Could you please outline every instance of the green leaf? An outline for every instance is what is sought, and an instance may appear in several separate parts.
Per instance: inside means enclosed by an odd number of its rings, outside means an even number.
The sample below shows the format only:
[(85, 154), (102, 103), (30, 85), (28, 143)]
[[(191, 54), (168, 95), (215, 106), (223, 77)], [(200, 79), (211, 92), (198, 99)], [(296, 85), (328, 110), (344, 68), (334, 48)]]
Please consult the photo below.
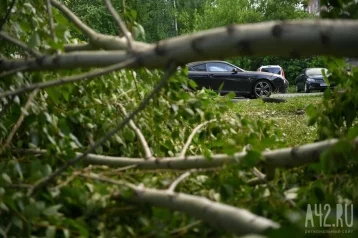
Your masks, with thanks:
[(7, 183), (12, 184), (12, 181), (9, 175), (5, 173), (2, 173), (2, 177)]
[(33, 32), (32, 37), (31, 35), (30, 39), (28, 43), (28, 47), (30, 48), (33, 48), (39, 45), (40, 45), (40, 38), (38, 33), (37, 32)]
[(46, 208), (42, 213), (46, 216), (50, 217), (57, 216), (60, 214), (58, 211), (62, 206), (63, 205), (59, 204), (57, 205), (51, 206)]
[(56, 234), (56, 227), (54, 226), (49, 226), (46, 231), (46, 238), (54, 238)]

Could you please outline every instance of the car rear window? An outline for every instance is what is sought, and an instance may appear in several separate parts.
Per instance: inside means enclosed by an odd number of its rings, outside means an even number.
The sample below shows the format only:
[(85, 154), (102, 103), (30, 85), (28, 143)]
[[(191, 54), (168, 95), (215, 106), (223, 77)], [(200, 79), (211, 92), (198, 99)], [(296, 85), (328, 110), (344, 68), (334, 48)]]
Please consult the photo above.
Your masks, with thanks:
[(206, 71), (206, 65), (204, 64), (200, 64), (198, 65), (192, 66), (191, 69), (193, 71)]
[(328, 70), (324, 68), (311, 68), (313, 69), (308, 69), (306, 70), (306, 74), (307, 76), (318, 75), (322, 75), (322, 70), (326, 73), (324, 74), (328, 74)]
[(269, 68), (262, 68), (261, 71), (263, 72), (267, 72), (277, 74), (281, 74), (281, 69), (278, 67), (271, 67)]

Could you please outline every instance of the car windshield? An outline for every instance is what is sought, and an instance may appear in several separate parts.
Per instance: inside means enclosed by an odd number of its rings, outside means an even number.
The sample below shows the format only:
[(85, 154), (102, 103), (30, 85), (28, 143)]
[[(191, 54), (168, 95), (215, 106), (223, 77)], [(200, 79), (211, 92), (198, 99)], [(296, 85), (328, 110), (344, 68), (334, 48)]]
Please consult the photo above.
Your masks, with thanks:
[(311, 68), (313, 69), (308, 69), (306, 70), (306, 74), (307, 76), (318, 75), (322, 75), (322, 70), (324, 71), (326, 75), (328, 74), (328, 70), (324, 68)]
[(262, 68), (261, 71), (263, 72), (267, 72), (277, 74), (281, 74), (281, 69), (278, 67), (271, 67), (269, 68)]

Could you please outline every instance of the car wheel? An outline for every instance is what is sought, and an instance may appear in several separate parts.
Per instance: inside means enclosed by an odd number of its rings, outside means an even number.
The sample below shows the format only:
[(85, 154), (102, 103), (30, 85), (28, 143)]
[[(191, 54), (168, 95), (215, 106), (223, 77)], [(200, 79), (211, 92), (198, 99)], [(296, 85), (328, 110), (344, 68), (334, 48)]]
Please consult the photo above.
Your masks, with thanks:
[(271, 84), (267, 81), (264, 80), (260, 80), (254, 84), (253, 91), (253, 96), (256, 98), (264, 97), (268, 97), (270, 96), (272, 92), (272, 88)]
[(310, 86), (306, 83), (305, 82), (304, 92), (306, 93), (310, 93), (311, 91)]
[(301, 92), (301, 88), (300, 90), (297, 84), (296, 85), (296, 91), (297, 93)]

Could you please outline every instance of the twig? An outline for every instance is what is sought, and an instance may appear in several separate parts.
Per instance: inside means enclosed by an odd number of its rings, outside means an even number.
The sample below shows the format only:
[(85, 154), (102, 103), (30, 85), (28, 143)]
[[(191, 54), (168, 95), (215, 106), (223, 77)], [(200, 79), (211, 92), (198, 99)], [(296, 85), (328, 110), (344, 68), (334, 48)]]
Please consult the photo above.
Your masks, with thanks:
[(10, 42), (20, 47), (25, 50), (31, 54), (36, 57), (40, 57), (43, 55), (40, 52), (35, 49), (30, 48), (23, 42), (19, 40), (12, 37), (3, 31), (0, 31), (0, 37), (1, 37)]
[[(46, 0), (47, 4), (47, 9), (49, 20), (50, 30), (52, 38), (55, 43), (57, 43), (57, 39), (54, 29), (54, 22), (53, 18), (52, 9), (51, 0)], [(61, 51), (57, 50), (57, 54), (58, 53)]]
[(167, 68), (162, 78), (155, 87), (146, 98), (142, 101), (138, 107), (118, 124), (118, 126), (107, 133), (101, 138), (98, 140), (89, 148), (83, 153), (79, 155), (77, 155), (74, 159), (70, 160), (50, 175), (39, 180), (35, 183), (33, 188), (29, 190), (28, 195), (31, 196), (35, 191), (51, 182), (54, 178), (58, 176), (70, 166), (74, 164), (78, 161), (84, 158), (89, 154), (119, 131), (131, 120), (140, 112), (146, 108), (150, 101), (160, 90), (175, 71), (176, 69), (176, 64), (173, 60)]
[(110, 183), (121, 186), (125, 186), (135, 190), (137, 186), (134, 186), (136, 185), (124, 181), (120, 181), (116, 180), (100, 175), (93, 173), (89, 173), (91, 174), (79, 174), (79, 176), (86, 178), (88, 178), (96, 180), (105, 182)]
[(67, 18), (69, 20), (80, 30), (81, 30), (83, 34), (84, 34), (91, 39), (92, 38), (96, 35), (96, 32), (84, 23), (70, 10), (63, 4), (55, 0), (50, 0), (52, 5), (62, 12)]
[(285, 196), (280, 193), (270, 182), (266, 180), (265, 175), (260, 172), (255, 166), (253, 169), (253, 174), (259, 179), (263, 182), (274, 191), (282, 198), (288, 202), (291, 206), (296, 208), (296, 203), (293, 201), (289, 199), (286, 199)]
[(13, 128), (6, 140), (5, 145), (4, 143), (3, 150), (4, 150), (9, 146), (17, 130), (18, 130), (22, 123), (26, 115), (25, 114), (29, 108), (33, 100), (38, 92), (38, 91), (36, 88), (29, 96), (27, 101), (23, 109), (19, 118)]
[[(129, 125), (136, 134), (138, 137), (143, 147), (145, 155), (145, 159), (151, 159), (153, 156), (151, 152), (147, 142), (144, 136), (141, 131), (135, 124), (133, 120), (130, 120), (129, 123)], [(117, 104), (121, 110), (124, 115), (124, 117), (127, 117), (127, 113), (125, 108), (124, 108), (122, 104), (118, 103)]]
[(6, 77), (15, 73), (17, 73), (28, 69), (28, 66), (26, 65), (19, 68), (16, 68), (2, 73), (0, 74), (0, 78)]
[(191, 172), (192, 171), (188, 171), (184, 173), (180, 176), (172, 183), (168, 189), (168, 192), (174, 192), (177, 185), (187, 177), (190, 176)]
[(21, 88), (10, 91), (5, 91), (7, 92), (0, 93), (0, 98), (12, 95), (17, 95), (27, 91), (31, 91), (35, 89), (42, 89), (52, 87), (83, 80), (87, 80), (115, 71), (123, 68), (137, 60), (133, 57), (125, 61), (94, 71), (65, 78), (53, 80), (45, 82), (37, 83), (25, 86)]
[(202, 223), (202, 221), (200, 220), (196, 220), (198, 221), (195, 221), (187, 225), (180, 228), (174, 230), (169, 233), (171, 234), (180, 233), (184, 232), (197, 225)]
[(125, 24), (119, 15), (114, 8), (111, 2), (111, 0), (104, 0), (104, 2), (108, 9), (111, 14), (115, 20), (119, 28), (122, 32), (127, 40), (128, 48), (129, 51), (132, 50), (132, 37), (131, 39), (130, 33)]
[(212, 121), (216, 121), (216, 119), (212, 119), (214, 120), (207, 121), (203, 123), (202, 123), (195, 127), (191, 134), (189, 136), (179, 156), (179, 157), (184, 158), (185, 158), (186, 151), (187, 151), (196, 133), (203, 127), (209, 123), (214, 122)]
[(10, 6), (7, 11), (3, 19), (2, 20), (1, 24), (0, 25), (0, 31), (1, 31), (3, 27), (6, 23), (9, 18), (9, 17), (11, 13), (12, 9), (13, 8), (16, 1), (17, 0), (13, 0), (10, 5)]

